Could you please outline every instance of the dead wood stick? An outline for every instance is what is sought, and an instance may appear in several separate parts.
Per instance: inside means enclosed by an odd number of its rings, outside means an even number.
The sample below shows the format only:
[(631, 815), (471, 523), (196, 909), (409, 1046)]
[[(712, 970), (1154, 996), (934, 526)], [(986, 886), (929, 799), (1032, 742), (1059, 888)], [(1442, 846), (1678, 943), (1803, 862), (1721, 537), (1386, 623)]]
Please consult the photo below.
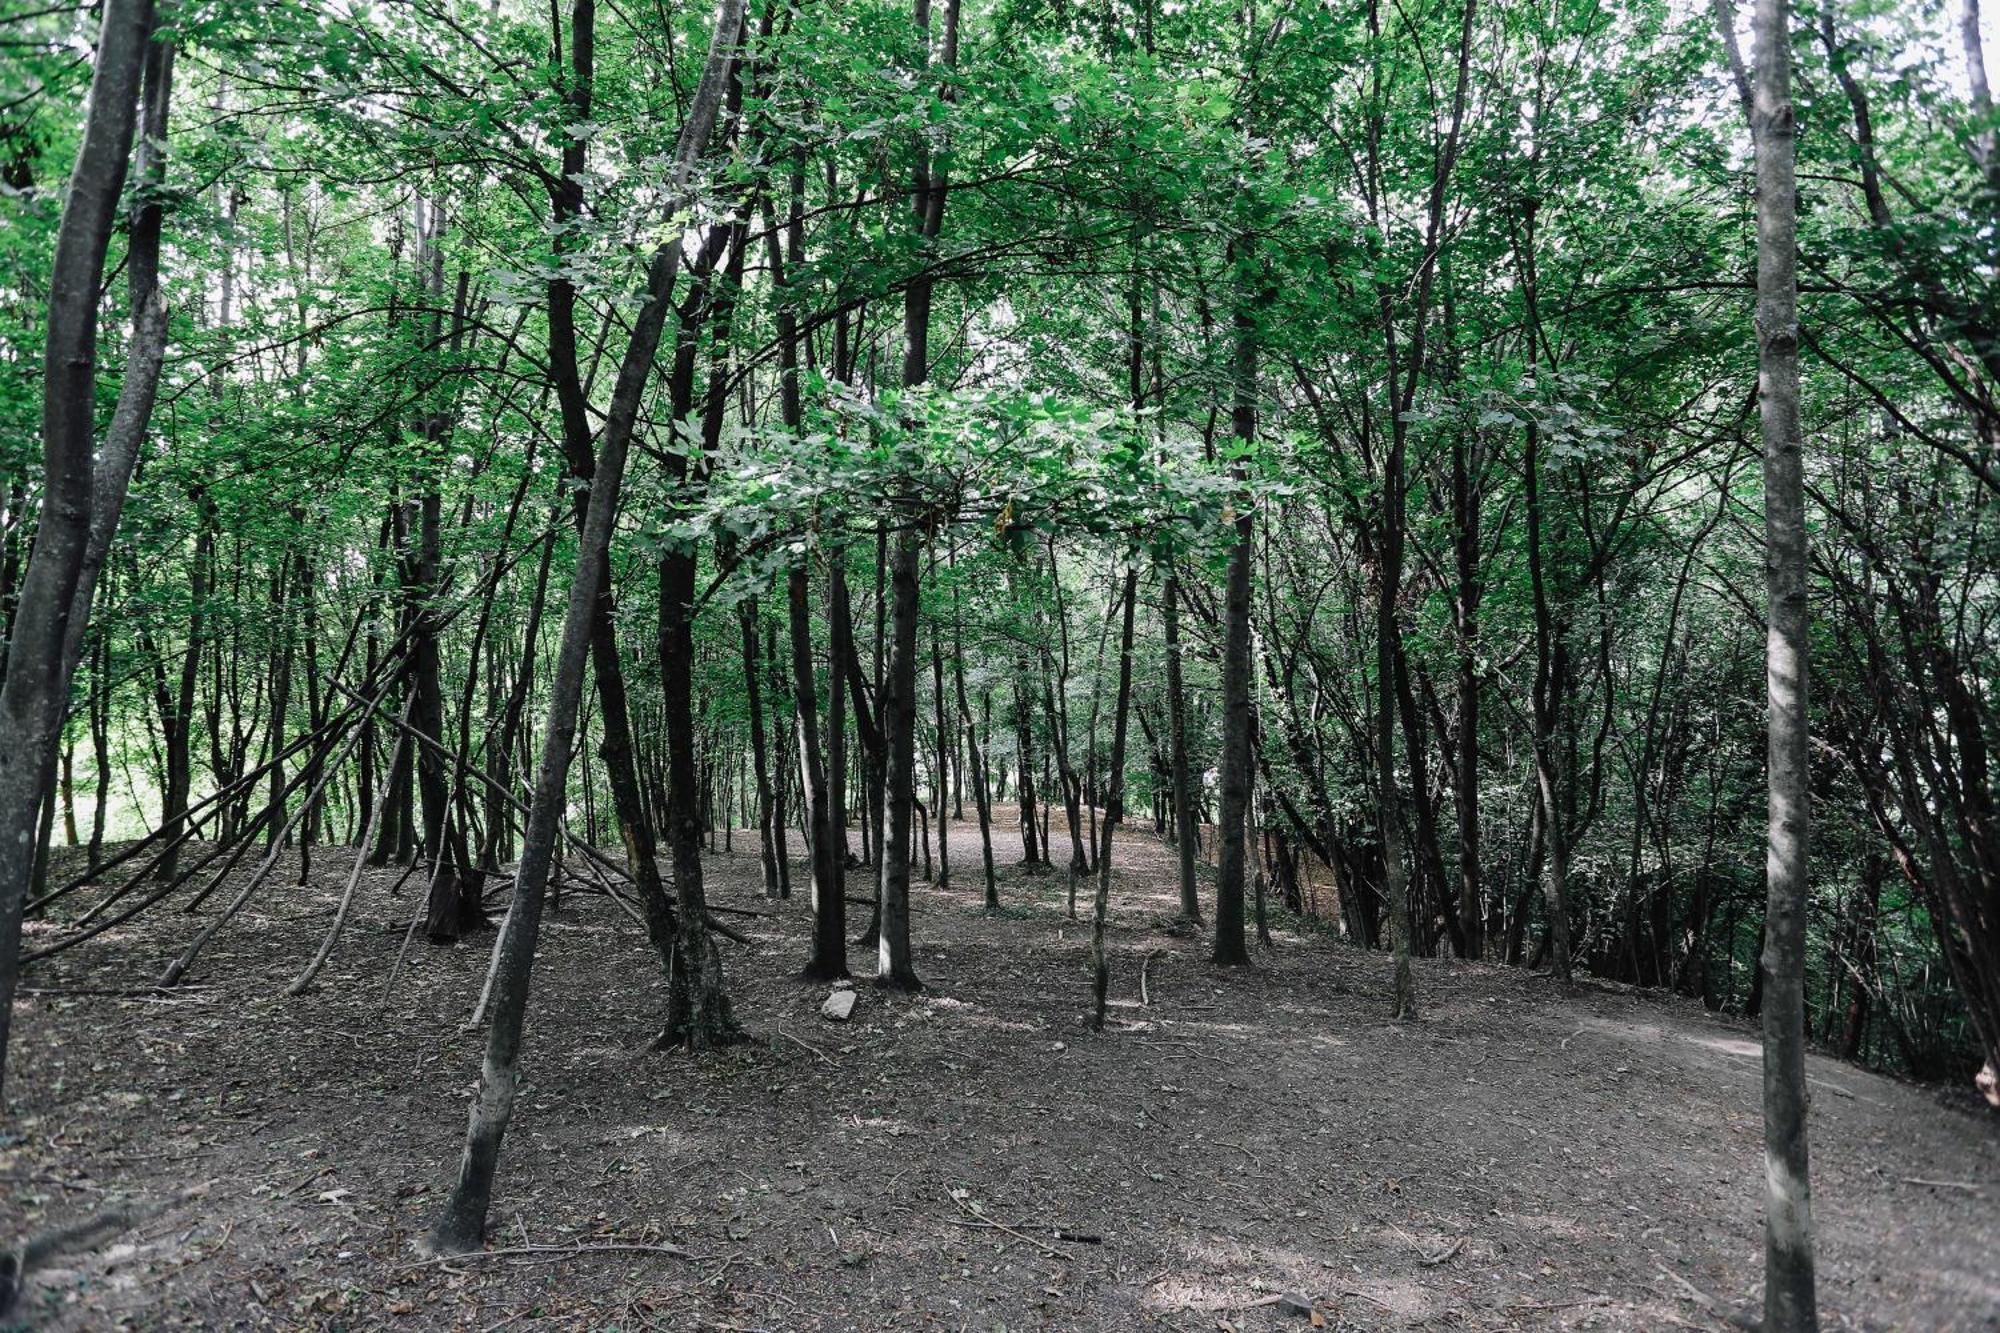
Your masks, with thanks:
[[(131, 844), (124, 850), (62, 886), (28, 902), (23, 912), (35, 916), (45, 905), (76, 890), (104, 879), (111, 871), (151, 850), (156, 853), (106, 898), (79, 916), (74, 924), (84, 926), (137, 886), (151, 880), (154, 871), (170, 852), (199, 837), (202, 830), (228, 802), (262, 783), (271, 770), (304, 748), (321, 743), (327, 736), (338, 737), (354, 716), (357, 708), (351, 705), (316, 728), (302, 734), (278, 755), (189, 806), (180, 832), (168, 835), (167, 824)], [(178, 888), (227, 851), (220, 846), (203, 857), (193, 868), (182, 871), (166, 887), (166, 893)], [(303, 771), (285, 785), (288, 795), (303, 778)]]
[[(1046, 1230), (1060, 1240), (1080, 1244), (1103, 1244), (1103, 1237), (1096, 1235), (1072, 1231), (1053, 1224), (1029, 1222), (1015, 1222), (1011, 1227), (1026, 1230)], [(981, 1218), (949, 1218), (943, 1220), (950, 1225), (981, 1229), (1008, 1230), (1003, 1224)]]
[(705, 922), (708, 928), (743, 946), (751, 946), (752, 940), (741, 932), (718, 921), (711, 915), (705, 914)]
[[(387, 800), (373, 803), (332, 922), (313, 958), (284, 991), (286, 997), (297, 997), (307, 992), (331, 955), (347, 918), (370, 848), (374, 842)], [(407, 723), (413, 709), (417, 692), (412, 690), (405, 701), (400, 721)], [(399, 776), (396, 766), (392, 765), (389, 784), (392, 789)]]
[[(426, 736), (405, 721), (395, 723), (398, 729), (454, 766), (460, 778), (475, 779), (493, 790), (518, 813), (525, 817), (530, 813), (527, 804), (484, 770), (474, 766), (433, 738)], [(566, 827), (562, 832), (566, 843), (580, 853), (595, 866), (629, 879), (629, 875), (599, 850), (573, 835)], [(775, 917), (775, 913), (710, 904), (707, 912), (749, 917)], [(747, 937), (716, 923), (711, 915), (707, 921), (710, 926), (734, 941), (747, 946), (753, 943)], [(609, 896), (617, 897), (600, 876), (599, 882)], [(348, 695), (353, 693), (334, 681), (327, 682)], [(678, 905), (678, 899), (670, 895), (668, 900)]]
[[(162, 989), (172, 987), (182, 979), (200, 952), (245, 905), (268, 876), (286, 850), (287, 838), (313, 807), (364, 734), (364, 728), (356, 725), (317, 779), (297, 811), (272, 836), (264, 859), (227, 906), (186, 948), (161, 975), (157, 983)], [(386, 684), (365, 704), (364, 715), (379, 706), (391, 686)]]
[(817, 1056), (821, 1061), (830, 1065), (837, 1063), (821, 1049), (779, 1028), (773, 1029), (781, 1036)]
[[(620, 894), (614, 889), (610, 881), (594, 861), (585, 857), (585, 867), (602, 892), (614, 902), (634, 923), (644, 929), (646, 924), (640, 913)], [(568, 836), (567, 827), (564, 836)]]
[(1758, 1326), (1756, 1322), (1741, 1314), (1725, 1309), (1721, 1303), (1686, 1279), (1662, 1266), (1658, 1266), (1657, 1271), (1678, 1287), (1687, 1298), (1711, 1316), (1739, 1328), (1754, 1329)]
[(1938, 1188), (1961, 1190), (1976, 1193), (1981, 1187), (1978, 1182), (1949, 1181), (1915, 1177), (1904, 1177), (1902, 1183)]
[(1156, 958), (1165, 956), (1165, 951), (1157, 949), (1148, 952), (1142, 962), (1139, 980), (1140, 984), (1141, 1000), (1142, 1007), (1150, 1007), (1150, 998), (1148, 986), (1148, 970), (1152, 961)]
[[(399, 721), (395, 725), (399, 731), (452, 766), (457, 780), (473, 779), (490, 789), (524, 819), (530, 814), (528, 803), (484, 769), (477, 766), (447, 747), (439, 740), (424, 734), (412, 724)], [(574, 836), (565, 826), (562, 833), (566, 843), (597, 864), (627, 878), (626, 873), (600, 851)], [(336, 681), (328, 680), (329, 685), (352, 698), (355, 693)]]
[(1073, 1262), (1077, 1259), (1074, 1254), (1063, 1250), (1006, 1224), (987, 1217), (977, 1208), (955, 1194), (948, 1191), (955, 1205), (968, 1216), (1034, 1247), (1051, 1256)]
[[(405, 962), (417, 927), (426, 913), (428, 904), (425, 899), (418, 899), (415, 909), (405, 930), (398, 954), (386, 981), (379, 1002), (380, 1006), (386, 1006), (395, 983)], [(494, 954), (497, 958), (497, 941)]]
[[(16, 993), (22, 995), (62, 997), (107, 997), (157, 1000), (169, 994), (156, 987), (20, 987)], [(215, 988), (212, 982), (178, 988), (182, 993)]]
[(1466, 1238), (1459, 1237), (1443, 1250), (1434, 1255), (1419, 1255), (1420, 1263), (1428, 1267), (1433, 1267), (1441, 1265), (1448, 1261), (1461, 1251), (1466, 1243)]
[[(506, 936), (508, 920), (512, 914), (518, 899), (510, 896), (507, 911), (496, 933), (479, 997), (472, 1014), (461, 1028), (460, 1032), (472, 1032), (483, 1024), (486, 1011), (490, 1001), (498, 969), (502, 944)], [(408, 943), (406, 936), (405, 949)]]
[(324, 1165), (313, 1170), (280, 1193), (277, 1197), (281, 1199), (289, 1198), (299, 1193), (308, 1186), (332, 1172), (335, 1168), (331, 1165)]
[(690, 1261), (700, 1261), (704, 1257), (672, 1244), (607, 1243), (585, 1245), (522, 1245), (434, 1257), (399, 1266), (391, 1271), (398, 1272), (450, 1263), (507, 1257), (538, 1255), (553, 1258), (565, 1258), (610, 1253), (631, 1253), (654, 1254)]
[(53, 1254), (76, 1247), (101, 1235), (127, 1230), (145, 1224), (171, 1208), (196, 1198), (216, 1182), (211, 1177), (163, 1199), (131, 1201), (110, 1205), (67, 1225), (26, 1237), (17, 1248), (0, 1256), (0, 1317), (4, 1317), (17, 1301), (30, 1268)]

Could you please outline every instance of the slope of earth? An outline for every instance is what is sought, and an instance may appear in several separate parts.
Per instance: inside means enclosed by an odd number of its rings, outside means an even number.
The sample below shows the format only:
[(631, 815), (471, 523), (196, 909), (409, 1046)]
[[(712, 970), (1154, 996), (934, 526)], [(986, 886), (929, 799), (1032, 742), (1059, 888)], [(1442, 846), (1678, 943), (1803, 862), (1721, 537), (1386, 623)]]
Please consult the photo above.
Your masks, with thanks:
[[(1067, 918), (1063, 876), (1003, 874), (1001, 916), (980, 913), (976, 832), (953, 827), (953, 887), (918, 886), (913, 931), (925, 994), (893, 996), (864, 983), (848, 1023), (819, 1016), (828, 989), (795, 981), (810, 917), (805, 897), (765, 904), (751, 835), (709, 861), (715, 901), (771, 915), (728, 918), (751, 942), (723, 954), (737, 1011), (754, 1039), (716, 1056), (648, 1052), (664, 991), (642, 931), (606, 896), (569, 893), (545, 928), (524, 1062), (526, 1084), (503, 1156), (488, 1255), (427, 1263), (412, 1251), (451, 1182), (481, 1041), (465, 1028), (488, 960), (487, 936), (447, 949), (416, 942), (395, 984), (385, 987), (415, 901), (386, 871), (364, 882), (354, 918), (313, 994), (282, 998), (325, 930), (347, 866), (323, 851), (307, 888), (275, 883), (219, 936), (178, 991), (142, 988), (205, 922), (168, 906), (28, 973), (0, 1158), (7, 1237), (44, 1233), (95, 1214), (109, 1225), (41, 1261), (13, 1318), (35, 1327), (874, 1330), (1389, 1329), (1714, 1329), (1755, 1298), (1761, 1265), (1759, 1059), (1754, 1032), (1667, 997), (1554, 985), (1511, 969), (1420, 961), (1420, 1019), (1388, 1021), (1389, 962), (1321, 936), (1280, 933), (1245, 972), (1212, 969), (1205, 934), (1171, 934), (1171, 855), (1143, 832), (1122, 836), (1114, 885), (1112, 1022), (1102, 1035), (1086, 1031), (1088, 929)], [(1812, 1144), (1827, 1328), (1940, 1330), (2000, 1328), (2000, 1119), (1942, 1104), (1939, 1095), (1814, 1058)]]

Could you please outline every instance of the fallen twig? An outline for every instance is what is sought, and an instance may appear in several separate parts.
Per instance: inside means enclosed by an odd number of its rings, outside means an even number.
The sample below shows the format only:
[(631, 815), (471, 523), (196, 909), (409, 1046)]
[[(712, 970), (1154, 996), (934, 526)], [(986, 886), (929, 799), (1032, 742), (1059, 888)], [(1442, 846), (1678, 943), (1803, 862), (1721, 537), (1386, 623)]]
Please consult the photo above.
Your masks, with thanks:
[(837, 1063), (821, 1049), (781, 1029), (773, 1029), (781, 1036), (813, 1054), (824, 1063), (831, 1065)]
[(1686, 1279), (1661, 1265), (1657, 1271), (1678, 1287), (1685, 1296), (1712, 1317), (1737, 1327), (1753, 1329), (1757, 1327), (1756, 1323), (1742, 1315), (1725, 1309), (1722, 1304)]
[(214, 1181), (204, 1181), (163, 1200), (133, 1201), (109, 1205), (64, 1226), (28, 1236), (13, 1250), (0, 1255), (0, 1316), (8, 1312), (17, 1301), (31, 1269), (45, 1259), (60, 1252), (76, 1249), (104, 1236), (137, 1227), (177, 1205), (195, 1197)]
[(297, 1194), (316, 1181), (332, 1172), (335, 1168), (330, 1165), (324, 1165), (316, 1168), (308, 1174), (280, 1193), (277, 1197), (281, 1199), (289, 1198)]
[[(157, 1001), (174, 993), (155, 986), (118, 988), (114, 987), (24, 987), (18, 989), (17, 994), (25, 996), (80, 997), (98, 997), (144, 999)], [(214, 983), (196, 983), (177, 988), (189, 992), (216, 988)]]
[(532, 1256), (563, 1258), (610, 1253), (646, 1253), (690, 1261), (698, 1261), (705, 1258), (676, 1245), (608, 1242), (588, 1245), (522, 1245), (437, 1256), (402, 1265), (391, 1271), (403, 1271), (452, 1263), (505, 1257)]
[(1080, 1244), (1103, 1244), (1102, 1236), (1070, 1231), (1062, 1227), (1043, 1223), (1022, 1222), (1006, 1225), (982, 1217), (966, 1219), (954, 1218), (943, 1219), (946, 1224), (972, 1228), (1002, 1230), (1020, 1229), (1048, 1231), (1059, 1240)]
[(1463, 1249), (1466, 1243), (1466, 1238), (1459, 1237), (1443, 1250), (1434, 1255), (1419, 1255), (1420, 1263), (1428, 1267), (1434, 1267), (1446, 1263)]
[(1050, 1256), (1074, 1262), (1077, 1256), (1012, 1227), (985, 1216), (977, 1207), (961, 1197), (960, 1193), (948, 1190), (947, 1193), (957, 1207), (971, 1218), (984, 1223), (991, 1228), (1000, 1231), (1034, 1247)]

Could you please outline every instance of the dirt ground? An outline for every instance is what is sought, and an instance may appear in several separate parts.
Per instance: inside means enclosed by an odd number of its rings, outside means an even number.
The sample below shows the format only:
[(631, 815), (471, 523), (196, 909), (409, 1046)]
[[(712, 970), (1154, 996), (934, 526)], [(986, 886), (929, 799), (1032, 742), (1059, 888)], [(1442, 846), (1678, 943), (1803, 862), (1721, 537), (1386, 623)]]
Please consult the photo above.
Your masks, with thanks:
[[(803, 895), (738, 924), (753, 944), (724, 947), (729, 985), (753, 1041), (716, 1056), (648, 1053), (664, 992), (641, 930), (604, 896), (569, 895), (545, 929), (524, 1062), (526, 1085), (503, 1155), (489, 1255), (426, 1263), (412, 1250), (451, 1184), (481, 1039), (463, 1030), (488, 960), (488, 936), (448, 949), (417, 944), (385, 1002), (385, 984), (414, 902), (372, 879), (316, 992), (281, 996), (327, 926), (346, 864), (322, 855), (309, 889), (277, 884), (220, 936), (171, 995), (78, 993), (143, 986), (204, 922), (169, 908), (28, 973), (0, 1152), (8, 1239), (125, 1206), (127, 1224), (43, 1260), (13, 1318), (45, 1328), (858, 1330), (1407, 1329), (1714, 1329), (1754, 1300), (1761, 1270), (1759, 1060), (1754, 1031), (1667, 996), (1586, 987), (1565, 998), (1548, 981), (1494, 966), (1420, 962), (1420, 1020), (1388, 1020), (1389, 961), (1318, 934), (1281, 933), (1246, 972), (1210, 968), (1205, 935), (1173, 935), (1170, 854), (1143, 831), (1121, 837), (1114, 894), (1112, 1024), (1088, 1032), (1087, 928), (1066, 918), (1063, 876), (1003, 876), (1003, 915), (980, 914), (976, 832), (954, 827), (954, 887), (916, 889), (913, 934), (926, 993), (906, 999), (863, 983), (849, 1023), (821, 1018), (827, 987), (798, 982), (810, 913)], [(1814, 1058), (1813, 1162), (1824, 1322), (1829, 1329), (2000, 1329), (2000, 1121), (1960, 1098)], [(716, 901), (763, 911), (752, 836), (708, 871)]]

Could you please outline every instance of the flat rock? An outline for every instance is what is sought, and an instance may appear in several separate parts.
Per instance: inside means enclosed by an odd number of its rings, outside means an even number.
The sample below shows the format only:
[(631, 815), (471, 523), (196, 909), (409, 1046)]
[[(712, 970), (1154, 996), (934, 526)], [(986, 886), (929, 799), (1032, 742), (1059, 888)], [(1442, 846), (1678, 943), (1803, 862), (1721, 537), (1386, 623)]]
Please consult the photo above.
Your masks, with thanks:
[(831, 992), (821, 1007), (820, 1013), (823, 1018), (833, 1021), (844, 1022), (850, 1018), (856, 1003), (856, 992), (852, 989), (836, 989)]

